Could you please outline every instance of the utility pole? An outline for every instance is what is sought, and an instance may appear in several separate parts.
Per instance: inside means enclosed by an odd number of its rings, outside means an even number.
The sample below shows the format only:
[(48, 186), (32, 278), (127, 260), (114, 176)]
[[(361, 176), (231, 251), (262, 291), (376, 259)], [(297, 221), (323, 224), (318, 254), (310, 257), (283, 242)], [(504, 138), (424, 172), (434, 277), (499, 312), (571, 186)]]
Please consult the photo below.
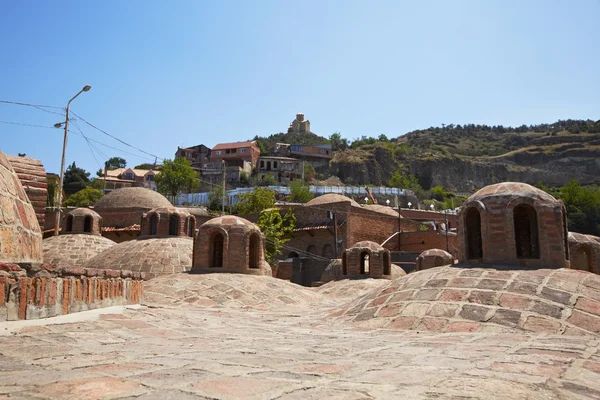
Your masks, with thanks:
[(305, 172), (305, 163), (304, 165), (305, 161), (303, 160), (302, 160), (302, 181), (304, 182), (305, 175), (304, 170)]
[(449, 252), (448, 237), (449, 228), (448, 225), (447, 210), (444, 210), (445, 216), (445, 226), (446, 244), (446, 251)]
[(107, 177), (108, 161), (105, 161), (104, 179), (103, 195), (104, 194), (106, 194), (106, 181)]
[(86, 85), (74, 96), (68, 101), (66, 108), (66, 118), (64, 123), (58, 123), (53, 126), (59, 128), (64, 124), (64, 133), (62, 154), (60, 175), (58, 191), (58, 203), (57, 201), (58, 210), (56, 214), (55, 227), (55, 235), (59, 235), (60, 223), (63, 184), (64, 176), (64, 169), (67, 141), (69, 118), (70, 103), (78, 96), (83, 92), (87, 92), (91, 89), (91, 85)]
[(225, 215), (225, 211), (226, 193), (226, 166), (224, 158), (222, 161), (223, 178), (222, 176), (222, 215)]
[(396, 196), (395, 200), (398, 207), (398, 249), (399, 253), (401, 250), (401, 212), (400, 214), (401, 206), (399, 200), (398, 202), (398, 197)]
[(338, 247), (337, 240), (338, 242), (337, 227), (337, 223), (336, 214), (333, 210), (332, 212), (333, 216), (334, 232), (334, 255), (336, 260), (338, 257)]

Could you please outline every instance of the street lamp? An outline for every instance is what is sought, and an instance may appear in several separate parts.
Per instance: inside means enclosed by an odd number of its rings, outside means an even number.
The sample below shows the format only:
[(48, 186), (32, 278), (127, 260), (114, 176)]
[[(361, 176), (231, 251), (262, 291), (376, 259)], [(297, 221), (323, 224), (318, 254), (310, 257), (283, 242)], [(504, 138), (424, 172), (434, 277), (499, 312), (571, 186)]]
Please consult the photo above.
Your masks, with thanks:
[(365, 200), (365, 204), (369, 203), (368, 202), (368, 197), (365, 197), (364, 200)]
[(409, 209), (411, 208), (412, 204), (411, 202), (407, 202), (409, 203), (407, 204)]
[(435, 207), (433, 203), (430, 205), (431, 210), (434, 211)]
[(386, 201), (387, 206), (391, 205), (390, 204), (390, 200), (388, 198)]
[(55, 228), (55, 235), (59, 234), (60, 217), (60, 213), (62, 200), (62, 196), (64, 173), (65, 154), (66, 150), (68, 129), (70, 103), (78, 96), (83, 92), (87, 92), (91, 89), (91, 85), (86, 85), (74, 96), (68, 101), (66, 109), (66, 117), (65, 122), (55, 124), (54, 127), (59, 128), (64, 125), (64, 134), (62, 154), (60, 175), (58, 191), (58, 212), (56, 213)]

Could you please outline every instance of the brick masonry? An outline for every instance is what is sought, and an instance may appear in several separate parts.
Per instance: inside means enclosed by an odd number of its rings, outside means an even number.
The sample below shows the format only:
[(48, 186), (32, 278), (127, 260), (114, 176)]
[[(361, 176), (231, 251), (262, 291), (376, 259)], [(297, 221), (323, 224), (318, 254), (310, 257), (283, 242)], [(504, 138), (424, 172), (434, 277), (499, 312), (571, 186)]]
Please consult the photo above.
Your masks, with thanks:
[(410, 274), (403, 278), (395, 280), (335, 310), (330, 315), (357, 323), (389, 329), (447, 332), (499, 331), (504, 332), (530, 331), (551, 334), (578, 335), (597, 335), (600, 331), (600, 276), (587, 272), (565, 269), (554, 270), (550, 269), (517, 271), (513, 270), (449, 267), (439, 267)]
[(24, 264), (20, 265), (0, 263), (0, 321), (7, 321), (44, 318), (115, 305), (135, 304), (140, 302), (143, 294), (144, 280), (152, 277), (146, 274), (128, 271), (90, 269), (79, 267), (57, 267), (46, 264)]
[(427, 269), (454, 264), (454, 259), (451, 254), (443, 250), (437, 249), (432, 249), (425, 251), (418, 256), (416, 262), (416, 270), (421, 271)]
[(45, 213), (47, 198), (47, 179), (45, 170), (43, 164), (39, 160), (27, 157), (14, 156), (6, 155), (7, 159), (12, 166), (20, 181), (34, 209), (40, 227), (43, 227), (45, 223)]

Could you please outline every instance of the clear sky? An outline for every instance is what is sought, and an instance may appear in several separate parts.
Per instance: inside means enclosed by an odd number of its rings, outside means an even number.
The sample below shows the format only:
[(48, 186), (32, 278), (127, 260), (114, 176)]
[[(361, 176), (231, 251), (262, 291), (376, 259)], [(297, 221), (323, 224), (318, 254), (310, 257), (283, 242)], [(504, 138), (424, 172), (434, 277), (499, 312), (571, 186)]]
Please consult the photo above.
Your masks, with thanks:
[[(320, 0), (310, 1), (201, 1), (138, 1), (22, 1), (0, 2), (0, 99), (61, 107), (87, 83), (93, 88), (73, 101), (72, 110), (86, 120), (129, 143), (159, 157), (172, 158), (178, 146), (238, 141), (285, 131), (297, 112), (304, 112), (314, 132), (326, 137), (337, 131), (349, 139), (384, 134), (394, 138), (412, 130), (452, 123), (475, 123), (515, 125), (552, 122), (558, 119), (600, 119), (600, 0), (529, 1), (383, 1)], [(42, 160), (48, 171), (58, 173), (62, 143), (62, 130), (6, 124), (12, 122), (50, 127), (63, 117), (29, 107), (0, 104), (0, 150), (9, 154), (23, 153)], [(131, 166), (151, 160), (146, 155), (128, 148), (79, 121), (78, 126), (88, 138), (134, 153), (135, 157), (96, 143), (97, 148), (106, 156), (123, 156)], [(94, 173), (104, 161), (96, 151), (97, 162), (82, 136), (70, 135), (66, 159)]]

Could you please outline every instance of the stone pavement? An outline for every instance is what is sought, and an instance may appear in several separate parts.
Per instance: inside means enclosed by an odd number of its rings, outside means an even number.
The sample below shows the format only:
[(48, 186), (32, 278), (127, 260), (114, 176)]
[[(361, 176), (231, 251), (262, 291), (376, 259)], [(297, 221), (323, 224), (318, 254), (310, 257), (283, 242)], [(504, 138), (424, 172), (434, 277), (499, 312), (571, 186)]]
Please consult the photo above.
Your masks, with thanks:
[[(13, 335), (0, 336), (0, 398), (45, 399), (131, 398), (142, 399), (239, 399), (367, 399), (374, 398), (431, 399), (447, 398), (462, 399), (555, 399), (600, 398), (600, 339), (597, 335), (575, 336), (519, 331), (509, 332), (468, 332), (436, 333), (414, 330), (404, 331), (367, 327), (342, 318), (328, 317), (335, 309), (331, 301), (320, 305), (318, 289), (303, 288), (269, 278), (238, 275), (180, 276), (169, 278), (184, 299), (198, 296), (185, 294), (195, 286), (224, 285), (214, 299), (225, 299), (208, 307), (171, 298), (171, 302), (116, 314), (103, 314), (98, 321), (27, 327)], [(275, 293), (304, 293), (304, 297), (289, 306), (266, 307), (267, 302), (259, 303), (260, 307), (242, 308), (226, 300), (241, 287), (253, 299), (268, 287)]]

